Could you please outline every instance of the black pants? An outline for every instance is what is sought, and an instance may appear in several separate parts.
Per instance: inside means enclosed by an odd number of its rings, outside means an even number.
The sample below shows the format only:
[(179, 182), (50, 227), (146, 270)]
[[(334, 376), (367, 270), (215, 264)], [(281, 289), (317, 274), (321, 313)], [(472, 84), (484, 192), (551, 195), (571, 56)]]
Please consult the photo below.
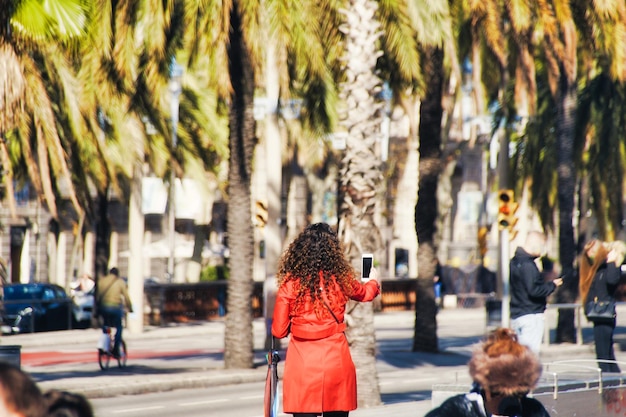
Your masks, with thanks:
[[(603, 360), (616, 361), (613, 345), (613, 335), (615, 327), (615, 319), (611, 322), (594, 322), (594, 336), (597, 359)], [(616, 363), (598, 362), (599, 368), (604, 372), (620, 372), (620, 368)]]
[[(327, 412), (323, 412), (323, 417), (348, 417), (349, 413), (348, 411), (325, 411)], [(316, 417), (320, 416), (320, 414), (312, 413), (293, 413), (293, 417)]]

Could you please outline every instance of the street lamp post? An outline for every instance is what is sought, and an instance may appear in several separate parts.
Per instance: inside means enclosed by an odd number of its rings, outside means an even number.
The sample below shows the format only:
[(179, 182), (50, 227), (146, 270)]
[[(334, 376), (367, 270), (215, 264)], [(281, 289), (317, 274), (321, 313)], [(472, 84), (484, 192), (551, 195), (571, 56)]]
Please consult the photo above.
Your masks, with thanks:
[(171, 112), (172, 132), (171, 155), (171, 164), (168, 211), (169, 233), (169, 245), (170, 253), (167, 267), (168, 279), (171, 283), (175, 276), (175, 185), (176, 176), (175, 171), (174, 156), (177, 146), (177, 132), (179, 113), (179, 105), (180, 95), (182, 91), (181, 78), (182, 80), (183, 69), (177, 63), (174, 57), (170, 64), (170, 74), (169, 85)]

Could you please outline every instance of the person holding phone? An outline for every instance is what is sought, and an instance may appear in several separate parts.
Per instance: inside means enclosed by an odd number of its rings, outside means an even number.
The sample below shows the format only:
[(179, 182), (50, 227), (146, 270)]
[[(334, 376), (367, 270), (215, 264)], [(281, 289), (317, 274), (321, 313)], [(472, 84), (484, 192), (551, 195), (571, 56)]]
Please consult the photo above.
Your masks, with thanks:
[[(587, 243), (579, 260), (579, 289), (580, 299), (584, 305), (589, 301), (595, 299), (602, 301), (615, 301), (615, 294), (621, 277), (620, 266), (624, 259), (624, 246), (622, 242), (615, 242), (607, 243), (594, 239)], [(591, 320), (593, 324), (595, 348), (598, 361), (598, 367), (604, 372), (618, 373), (622, 371), (616, 362), (614, 350), (614, 332), (616, 325), (616, 318), (601, 320)]]
[(298, 417), (344, 417), (357, 408), (356, 373), (345, 334), (346, 325), (344, 318), (347, 303), (350, 299), (361, 302), (372, 301), (380, 292), (377, 270), (372, 266), (367, 282), (360, 281), (345, 254), (336, 233), (327, 223), (317, 223), (307, 227), (289, 246), (280, 258), (277, 272), (278, 286), (273, 317), (272, 334), (279, 339), (291, 335), (287, 350), (283, 379), (283, 411)]
[(544, 331), (544, 313), (547, 302), (547, 297), (555, 291), (563, 282), (563, 278), (558, 278), (546, 283), (534, 260), (545, 252), (545, 235), (538, 231), (530, 231), (523, 246), (516, 249), (514, 257), (510, 260), (510, 302), (511, 328), (516, 331), (520, 343), (529, 347), (535, 354), (539, 354)]

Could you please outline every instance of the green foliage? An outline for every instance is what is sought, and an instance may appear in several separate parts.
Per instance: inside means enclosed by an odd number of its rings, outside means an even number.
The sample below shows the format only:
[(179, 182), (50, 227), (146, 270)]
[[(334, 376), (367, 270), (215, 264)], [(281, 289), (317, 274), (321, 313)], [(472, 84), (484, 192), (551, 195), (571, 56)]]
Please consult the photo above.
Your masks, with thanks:
[(84, 35), (84, 26), (87, 9), (86, 5), (81, 0), (60, 0), (44, 2), (33, 0), (26, 0), (17, 3), (14, 13), (11, 17), (11, 25), (13, 29), (20, 37), (38, 42), (44, 39), (51, 39), (66, 40), (73, 37), (79, 37)]
[(557, 208), (557, 171), (553, 168), (557, 165), (556, 104), (548, 86), (547, 73), (540, 67), (537, 74), (537, 114), (530, 119), (523, 134), (515, 140), (516, 150), (513, 158), (515, 185), (516, 189), (521, 190), (524, 182), (529, 180), (531, 199), (531, 204), (538, 214), (544, 227), (553, 231), (555, 227), (554, 218), (554, 212)]
[(208, 266), (202, 270), (200, 277), (200, 282), (208, 282), (221, 280), (225, 280), (229, 278), (229, 268), (224, 265), (218, 265), (216, 266)]
[(624, 169), (624, 151), (623, 138), (625, 133), (624, 124), (624, 109), (626, 105), (626, 94), (622, 84), (614, 82), (606, 72), (599, 74), (588, 82), (580, 94), (578, 115), (579, 131), (581, 135), (579, 149), (585, 152), (579, 163), (583, 172), (589, 177), (591, 194), (588, 199), (598, 223), (598, 231), (602, 239), (610, 240), (614, 239), (622, 225)]

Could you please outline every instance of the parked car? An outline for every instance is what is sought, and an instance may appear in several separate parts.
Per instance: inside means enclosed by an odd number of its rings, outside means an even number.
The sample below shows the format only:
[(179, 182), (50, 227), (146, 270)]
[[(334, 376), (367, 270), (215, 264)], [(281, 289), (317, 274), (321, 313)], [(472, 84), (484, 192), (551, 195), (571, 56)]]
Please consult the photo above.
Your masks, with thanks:
[(63, 330), (75, 327), (76, 319), (73, 313), (73, 302), (64, 289), (57, 285), (45, 283), (30, 283), (26, 284), (10, 284), (2, 286), (4, 310), (3, 320), (5, 327), (9, 325), (11, 333), (23, 333), (35, 331)]
[(0, 333), (3, 334), (8, 334), (12, 333), (12, 331), (11, 327), (7, 322), (6, 316), (5, 314), (4, 307), (3, 303), (0, 302)]

